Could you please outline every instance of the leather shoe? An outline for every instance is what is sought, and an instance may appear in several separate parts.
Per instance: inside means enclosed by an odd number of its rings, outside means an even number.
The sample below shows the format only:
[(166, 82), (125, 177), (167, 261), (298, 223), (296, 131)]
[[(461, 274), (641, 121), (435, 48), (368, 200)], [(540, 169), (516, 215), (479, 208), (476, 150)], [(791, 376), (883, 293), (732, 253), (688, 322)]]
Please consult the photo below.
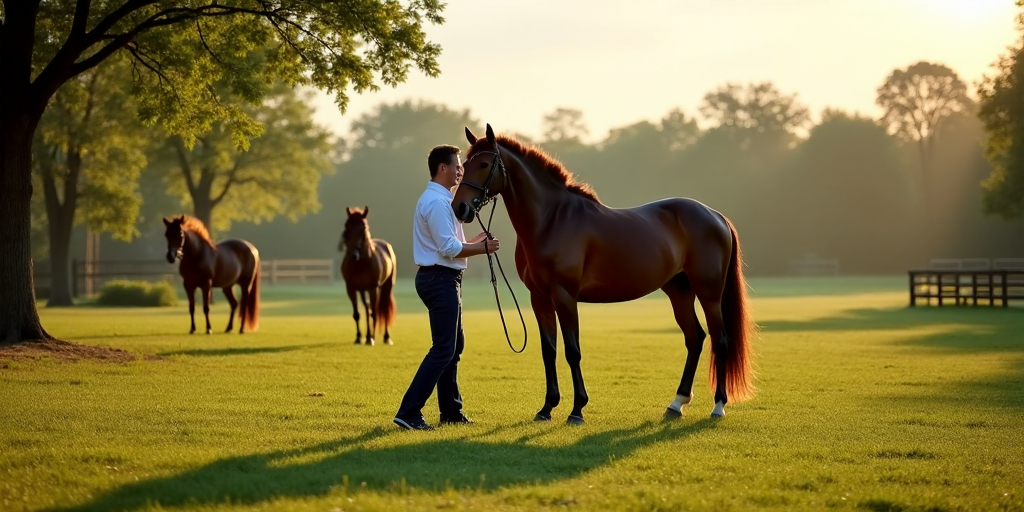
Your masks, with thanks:
[(442, 416), (440, 420), (440, 424), (445, 425), (468, 424), (473, 424), (474, 422), (460, 412), (457, 416)]
[(393, 422), (400, 427), (406, 430), (434, 430), (431, 426), (424, 421), (422, 417), (413, 419), (407, 419), (395, 417)]

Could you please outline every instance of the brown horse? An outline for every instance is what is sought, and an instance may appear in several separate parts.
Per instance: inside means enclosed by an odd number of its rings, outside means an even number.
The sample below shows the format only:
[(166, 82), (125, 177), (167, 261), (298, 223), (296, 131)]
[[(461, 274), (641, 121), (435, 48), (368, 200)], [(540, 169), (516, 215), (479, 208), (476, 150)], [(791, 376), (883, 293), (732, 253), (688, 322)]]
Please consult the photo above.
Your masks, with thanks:
[(347, 218), (338, 247), (343, 254), (341, 272), (346, 284), (347, 292), (352, 304), (357, 333), (354, 344), (361, 344), (360, 319), (357, 296), (361, 297), (366, 314), (366, 333), (365, 344), (373, 346), (374, 336), (380, 327), (384, 327), (384, 343), (389, 345), (393, 343), (390, 333), (396, 314), (396, 303), (394, 295), (394, 288), (397, 276), (396, 259), (392, 246), (384, 240), (371, 238), (367, 220), (368, 206), (362, 209), (356, 208), (346, 208)]
[[(232, 331), (236, 308), (239, 308), (240, 324), (239, 333), (257, 330), (259, 315), (259, 274), (260, 262), (258, 250), (246, 240), (226, 239), (214, 245), (206, 228), (200, 220), (190, 216), (183, 215), (172, 220), (163, 219), (166, 229), (165, 236), (167, 240), (167, 261), (172, 264), (180, 258), (179, 272), (182, 277), (189, 304), (191, 323), (190, 335), (196, 331), (194, 316), (195, 306), (194, 293), (198, 287), (202, 293), (204, 314), (206, 321), (206, 333), (211, 334), (209, 314), (213, 288), (221, 288), (232, 308), (226, 332)], [(241, 308), (235, 297), (233, 290), (235, 283), (241, 287)]]
[(676, 322), (683, 332), (688, 353), (676, 399), (665, 412), (666, 419), (679, 418), (684, 404), (689, 403), (698, 362), (706, 335), (696, 316), (694, 301), (699, 298), (711, 336), (711, 386), (716, 389), (713, 416), (722, 416), (729, 397), (744, 399), (753, 394), (749, 352), (753, 326), (748, 313), (739, 242), (735, 229), (723, 215), (697, 201), (683, 198), (665, 199), (628, 209), (607, 208), (588, 185), (579, 182), (558, 162), (539, 150), (506, 136), (496, 137), (488, 124), (485, 138), (478, 138), (466, 127), (466, 136), (471, 145), (464, 162), (465, 174), (452, 203), (461, 222), (471, 222), (482, 206), (500, 193), (518, 238), (515, 255), (518, 274), (531, 293), (532, 306), (539, 326), (547, 386), (545, 403), (534, 420), (549, 420), (560, 399), (556, 372), (557, 324), (561, 327), (575, 395), (568, 423), (583, 423), (582, 409), (589, 401), (580, 367), (578, 302), (607, 303), (638, 299), (660, 288), (670, 298)]

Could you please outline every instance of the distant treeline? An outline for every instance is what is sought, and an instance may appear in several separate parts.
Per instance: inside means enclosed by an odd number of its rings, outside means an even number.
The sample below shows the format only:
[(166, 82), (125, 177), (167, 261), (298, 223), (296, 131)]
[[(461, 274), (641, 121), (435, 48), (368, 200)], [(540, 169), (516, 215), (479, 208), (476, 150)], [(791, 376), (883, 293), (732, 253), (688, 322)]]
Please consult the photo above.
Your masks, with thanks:
[[(980, 183), (991, 171), (981, 152), (982, 129), (973, 112), (963, 112), (947, 118), (936, 131), (930, 169), (922, 170), (920, 146), (892, 135), (876, 120), (837, 111), (826, 111), (817, 124), (778, 121), (732, 122), (719, 112), (705, 111), (705, 117), (719, 120), (715, 127), (704, 129), (675, 109), (658, 122), (641, 122), (614, 130), (598, 144), (583, 143), (587, 128), (580, 111), (561, 109), (544, 118), (545, 138), (537, 143), (595, 189), (603, 203), (615, 207), (627, 207), (671, 196), (692, 197), (725, 214), (736, 224), (751, 275), (785, 275), (790, 260), (810, 255), (840, 261), (843, 274), (896, 273), (927, 264), (929, 258), (1024, 256), (1024, 223), (982, 216)], [(466, 147), (463, 127), (482, 133), (483, 121), (442, 105), (406, 102), (382, 106), (353, 122), (346, 156), (335, 174), (322, 177), (319, 188), (320, 211), (293, 222), (280, 218), (259, 225), (239, 223), (215, 237), (242, 237), (256, 244), (264, 258), (335, 258), (347, 206), (369, 206), (371, 233), (394, 244), (402, 276), (416, 271), (410, 257), (412, 208), (428, 179), (426, 156), (432, 146), (445, 143)], [(159, 179), (143, 173), (142, 236), (131, 244), (104, 241), (102, 258), (158, 258), (165, 251), (160, 216), (182, 211), (176, 200), (167, 197)], [(500, 204), (492, 230), (506, 242), (506, 268), (511, 268), (514, 233)], [(499, 134), (504, 132), (500, 119), (487, 119)], [(793, 118), (808, 116), (788, 105)], [(486, 271), (486, 263), (477, 262), (475, 272)], [(480, 229), (475, 225), (465, 229), (470, 236)], [(783, 97), (777, 101), (793, 103), (794, 99)]]

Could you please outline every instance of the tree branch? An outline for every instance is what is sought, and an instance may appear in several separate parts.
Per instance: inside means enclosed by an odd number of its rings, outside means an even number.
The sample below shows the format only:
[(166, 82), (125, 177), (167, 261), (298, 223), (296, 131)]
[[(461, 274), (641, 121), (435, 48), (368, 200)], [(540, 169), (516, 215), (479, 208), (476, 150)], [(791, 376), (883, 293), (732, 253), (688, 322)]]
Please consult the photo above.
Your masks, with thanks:
[(234, 165), (229, 173), (227, 180), (221, 192), (217, 197), (212, 200), (213, 204), (216, 205), (220, 203), (224, 198), (235, 182), (236, 176), (238, 171), (240, 167), (240, 160), (236, 160)]
[(179, 162), (186, 181), (186, 183), (190, 196), (194, 197), (196, 191), (191, 169), (186, 152), (180, 137), (175, 137), (175, 139), (172, 143), (175, 148), (179, 158)]

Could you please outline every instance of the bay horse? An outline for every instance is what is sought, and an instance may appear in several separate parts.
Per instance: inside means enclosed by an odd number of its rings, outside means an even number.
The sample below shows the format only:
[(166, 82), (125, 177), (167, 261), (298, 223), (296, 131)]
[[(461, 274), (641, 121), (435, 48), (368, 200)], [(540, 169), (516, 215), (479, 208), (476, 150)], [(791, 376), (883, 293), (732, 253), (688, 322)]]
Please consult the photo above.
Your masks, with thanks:
[(669, 297), (676, 322), (684, 334), (687, 356), (676, 397), (663, 414), (668, 421), (682, 416), (682, 407), (691, 401), (694, 376), (706, 336), (694, 308), (696, 298), (703, 309), (711, 339), (711, 387), (715, 389), (713, 417), (723, 416), (730, 396), (740, 401), (753, 395), (750, 345), (754, 326), (749, 314), (738, 235), (728, 218), (694, 199), (668, 198), (631, 208), (611, 208), (601, 203), (589, 185), (578, 182), (564, 166), (541, 150), (504, 135), (497, 138), (488, 123), (484, 138), (477, 138), (467, 127), (465, 133), (470, 145), (464, 163), (465, 173), (451, 203), (460, 222), (471, 222), (485, 204), (500, 194), (518, 238), (514, 258), (519, 275), (528, 289), (539, 328), (547, 388), (543, 408), (534, 416), (537, 421), (551, 420), (551, 411), (561, 401), (556, 375), (557, 329), (560, 325), (574, 389), (574, 404), (567, 423), (583, 424), (582, 410), (589, 400), (581, 370), (578, 303), (613, 303), (638, 299), (660, 288)]
[(394, 344), (390, 334), (396, 314), (396, 301), (394, 295), (394, 288), (397, 277), (396, 257), (391, 244), (384, 240), (371, 237), (367, 220), (368, 206), (361, 208), (346, 208), (347, 217), (338, 248), (343, 253), (341, 271), (352, 306), (357, 331), (355, 344), (361, 344), (360, 318), (357, 296), (361, 298), (366, 314), (366, 345), (374, 346), (374, 337), (380, 328), (384, 328), (384, 343), (388, 345)]
[[(183, 215), (171, 220), (164, 218), (167, 247), (166, 260), (172, 264), (180, 258), (179, 270), (188, 299), (191, 322), (190, 335), (196, 331), (194, 316), (195, 308), (194, 292), (198, 288), (202, 294), (207, 335), (212, 332), (209, 316), (213, 288), (221, 288), (231, 307), (229, 322), (225, 332), (232, 332), (236, 308), (239, 312), (240, 334), (258, 329), (260, 289), (260, 260), (258, 250), (246, 240), (226, 239), (214, 244), (205, 225), (195, 217)], [(235, 299), (233, 288), (237, 283), (241, 290), (241, 302)]]

